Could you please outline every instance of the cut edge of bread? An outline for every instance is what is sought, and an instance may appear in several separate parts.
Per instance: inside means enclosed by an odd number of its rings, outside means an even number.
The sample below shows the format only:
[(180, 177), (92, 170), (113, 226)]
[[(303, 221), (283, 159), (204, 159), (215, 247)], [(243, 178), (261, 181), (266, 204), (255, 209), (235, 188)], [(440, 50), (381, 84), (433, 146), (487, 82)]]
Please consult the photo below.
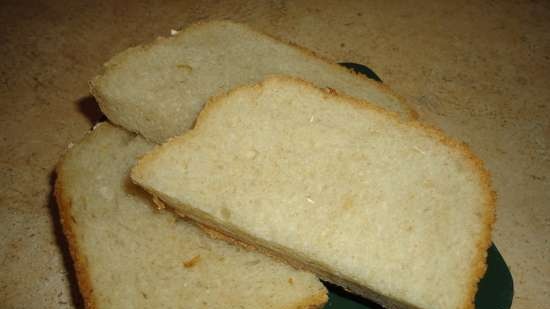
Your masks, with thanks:
[[(472, 262), (471, 271), (468, 287), (469, 291), (464, 298), (462, 309), (470, 309), (475, 307), (474, 301), (478, 283), (486, 271), (487, 266), (486, 262), (487, 250), (491, 244), (491, 231), (495, 221), (496, 193), (491, 188), (491, 177), (482, 160), (475, 155), (467, 144), (446, 136), (442, 130), (414, 119), (410, 120), (405, 120), (396, 113), (385, 109), (369, 102), (357, 99), (353, 97), (338, 93), (332, 89), (321, 89), (309, 82), (293, 77), (272, 75), (260, 83), (240, 86), (226, 93), (211, 98), (200, 113), (193, 128), (180, 136), (170, 138), (167, 142), (156, 147), (141, 158), (131, 172), (131, 178), (136, 184), (141, 185), (136, 179), (140, 179), (145, 165), (161, 153), (172, 144), (183, 144), (198, 134), (201, 129), (203, 119), (219, 105), (223, 104), (226, 98), (243, 91), (258, 91), (270, 84), (286, 84), (290, 83), (318, 91), (327, 96), (332, 96), (343, 104), (348, 104), (360, 109), (368, 109), (374, 112), (381, 114), (395, 122), (411, 127), (418, 128), (448, 147), (463, 156), (479, 177), (484, 194), (484, 208), (482, 214), (482, 223), (484, 228), (476, 243), (477, 253)], [(323, 271), (294, 259), (290, 260), (259, 240), (250, 238), (243, 233), (233, 233), (216, 224), (204, 214), (197, 216), (189, 212), (179, 212), (179, 214), (188, 216), (193, 220), (203, 223), (207, 228), (228, 236), (220, 238), (232, 243), (245, 243), (244, 247), (249, 249), (253, 248), (271, 256), (275, 256), (286, 261), (290, 264), (301, 269), (313, 270), (322, 278), (342, 286), (348, 290), (375, 300), (390, 308), (410, 308), (410, 305), (399, 303), (392, 303), (378, 297), (378, 293), (370, 290), (366, 291), (359, 286), (349, 282), (344, 282), (338, 277), (336, 281), (333, 276)], [(160, 192), (154, 192), (148, 188), (144, 188), (151, 194), (165, 200)], [(190, 205), (183, 205), (186, 210), (190, 210)], [(217, 234), (208, 233), (213, 237)], [(240, 239), (236, 242), (231, 240)]]
[(396, 93), (386, 84), (372, 80), (364, 75), (342, 66), (338, 64), (334, 61), (311, 50), (290, 41), (253, 28), (247, 24), (239, 23), (229, 20), (202, 20), (191, 24), (173, 36), (167, 37), (160, 36), (148, 43), (131, 47), (117, 54), (103, 65), (102, 69), (89, 83), (89, 90), (92, 95), (98, 99), (98, 102), (101, 106), (105, 100), (101, 90), (101, 80), (109, 71), (125, 61), (127, 57), (137, 50), (147, 51), (155, 46), (167, 40), (182, 36), (189, 32), (191, 32), (198, 28), (210, 26), (214, 24), (228, 24), (243, 28), (260, 36), (265, 36), (274, 42), (286, 45), (297, 49), (306, 57), (318, 60), (328, 65), (334, 70), (349, 73), (373, 86), (389, 96), (393, 96), (403, 107), (408, 115), (412, 119), (418, 119), (419, 115), (411, 103), (402, 96)]
[(74, 268), (76, 273), (76, 277), (79, 290), (84, 302), (84, 307), (87, 309), (97, 309), (93, 288), (89, 274), (88, 267), (88, 263), (85, 257), (80, 254), (81, 251), (80, 246), (75, 233), (71, 211), (72, 205), (71, 201), (64, 192), (64, 185), (61, 179), (64, 179), (62, 169), (60, 168), (63, 158), (56, 168), (56, 178), (54, 192), (59, 211), (59, 215), (64, 234), (67, 240), (70, 254), (72, 258)]
[[(55, 167), (55, 175), (56, 179), (54, 185), (54, 195), (59, 212), (59, 216), (64, 236), (66, 238), (69, 251), (75, 272), (79, 291), (84, 303), (84, 308), (89, 309), (99, 309), (95, 298), (93, 285), (90, 277), (88, 261), (84, 255), (80, 255), (82, 251), (74, 227), (74, 219), (72, 213), (72, 201), (65, 192), (65, 183), (61, 180), (65, 179), (62, 166), (68, 155), (70, 146), (61, 157)], [(79, 143), (83, 142), (87, 137), (90, 134), (105, 122), (99, 122), (79, 140)]]

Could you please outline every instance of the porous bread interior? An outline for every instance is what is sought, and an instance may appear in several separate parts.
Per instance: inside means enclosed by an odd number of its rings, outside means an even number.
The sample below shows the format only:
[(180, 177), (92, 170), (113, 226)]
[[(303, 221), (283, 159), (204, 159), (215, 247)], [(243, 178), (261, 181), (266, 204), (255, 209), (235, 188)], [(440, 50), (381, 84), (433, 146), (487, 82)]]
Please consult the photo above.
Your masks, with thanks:
[(132, 173), (132, 179), (181, 211), (220, 230), (286, 257), (300, 260), (313, 271), (320, 268), (346, 283), (356, 283), (392, 300), (418, 308), (460, 309), (472, 308), (478, 281), (485, 271), (485, 254), (490, 242), (490, 231), (494, 218), (494, 195), (491, 190), (489, 176), (482, 163), (462, 144), (451, 140), (438, 131), (413, 121), (407, 122), (371, 105), (321, 91), (304, 82), (286, 78), (273, 78), (257, 86), (243, 87), (210, 102), (199, 117), (195, 129), (170, 141), (144, 157)]
[(70, 149), (58, 167), (56, 193), (65, 232), (69, 241), (79, 283), (87, 308), (278, 308), (282, 309), (319, 308), (327, 301), (326, 290), (318, 279), (309, 273), (297, 270), (257, 253), (249, 252), (210, 238), (194, 226), (179, 219), (170, 212), (153, 209), (149, 195), (133, 184), (128, 177), (129, 171), (136, 159), (154, 146), (140, 137), (108, 124), (102, 124), (81, 143)]
[(102, 110), (110, 120), (155, 142), (162, 142), (191, 128), (199, 112), (210, 97), (227, 91), (237, 86), (259, 82), (268, 75), (279, 74), (299, 77), (308, 80), (321, 87), (330, 87), (339, 92), (370, 101), (409, 117), (414, 113), (405, 103), (386, 87), (339, 66), (321, 59), (305, 49), (287, 44), (253, 30), (246, 26), (228, 21), (213, 21), (193, 25), (172, 38), (159, 38), (150, 45), (131, 48), (117, 55), (106, 64), (104, 71), (91, 82), (91, 91), (98, 101)]
[[(232, 232), (240, 230), (235, 227), (229, 228), (217, 225), (209, 218), (208, 214), (202, 214), (191, 208), (186, 205), (181, 205), (178, 209), (171, 209), (177, 214), (184, 218), (188, 218), (189, 222), (199, 227), (212, 238), (219, 239), (244, 248), (250, 251), (258, 251), (273, 258), (289, 264), (298, 269), (308, 270), (312, 270), (322, 279), (337, 285), (348, 291), (362, 296), (381, 305), (385, 308), (390, 309), (418, 309), (418, 308), (384, 296), (363, 285), (343, 280), (326, 270), (331, 268), (326, 268), (320, 267), (314, 264), (308, 264), (303, 258), (292, 256), (292, 252), (287, 252), (281, 255), (278, 250), (269, 249), (272, 245), (264, 243), (260, 240), (241, 232)], [(179, 203), (167, 196), (161, 199), (169, 201), (173, 206)], [(185, 209), (185, 213), (179, 209)]]

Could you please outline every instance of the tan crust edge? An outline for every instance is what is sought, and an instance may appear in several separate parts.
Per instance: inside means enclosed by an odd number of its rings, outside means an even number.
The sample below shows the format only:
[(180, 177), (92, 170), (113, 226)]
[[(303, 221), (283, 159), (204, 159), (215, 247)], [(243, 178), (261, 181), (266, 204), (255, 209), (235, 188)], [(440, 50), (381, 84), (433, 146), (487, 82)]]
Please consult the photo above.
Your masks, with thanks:
[(258, 35), (263, 36), (275, 42), (289, 46), (298, 50), (306, 57), (325, 63), (337, 71), (345, 71), (366, 82), (390, 96), (393, 96), (404, 107), (407, 112), (409, 117), (413, 119), (418, 119), (419, 115), (411, 103), (406, 100), (403, 96), (398, 95), (386, 84), (374, 81), (361, 74), (337, 64), (334, 60), (320, 55), (308, 49), (288, 40), (282, 39), (270, 34), (255, 29), (247, 24), (234, 22), (229, 20), (213, 20), (209, 21), (199, 21), (191, 24), (181, 31), (176, 35), (172, 37), (159, 37), (147, 44), (131, 47), (123, 51), (116, 55), (103, 65), (102, 71), (89, 82), (89, 89), (91, 94), (98, 99), (99, 103), (103, 103), (104, 99), (98, 86), (103, 75), (111, 68), (115, 67), (122, 62), (124, 58), (135, 50), (141, 50), (145, 51), (151, 48), (157, 44), (163, 41), (181, 36), (188, 32), (192, 31), (196, 28), (205, 27), (212, 23), (231, 24), (235, 26), (245, 28), (249, 31)]
[(300, 302), (287, 307), (288, 308), (280, 308), (283, 309), (322, 309), (325, 305), (327, 303), (328, 299), (327, 291), (325, 290), (326, 291), (311, 296), (305, 299)]
[(490, 174), (487, 170), (482, 176), (484, 178), (483, 182), (486, 187), (485, 190), (486, 191), (485, 212), (483, 215), (483, 221), (486, 228), (482, 232), (478, 240), (477, 245), (478, 250), (477, 254), (472, 262), (472, 271), (470, 278), (469, 291), (462, 307), (464, 309), (468, 309), (475, 308), (474, 302), (478, 287), (478, 283), (485, 273), (487, 268), (487, 251), (491, 244), (491, 231), (496, 219), (496, 192), (492, 191), (491, 186)]
[(357, 108), (371, 110), (383, 115), (402, 125), (420, 129), (426, 133), (464, 156), (480, 177), (485, 197), (483, 217), (482, 221), (485, 226), (476, 244), (478, 252), (472, 262), (472, 272), (470, 276), (469, 290), (463, 302), (462, 309), (469, 309), (474, 308), (474, 300), (477, 289), (477, 284), (486, 271), (486, 260), (487, 250), (491, 243), (491, 230), (495, 221), (496, 193), (492, 190), (490, 173), (485, 167), (483, 162), (473, 153), (467, 144), (446, 136), (439, 128), (414, 120), (405, 121), (395, 113), (366, 101), (362, 101), (352, 97), (336, 93), (330, 89), (321, 89), (309, 82), (297, 78), (285, 76), (272, 76), (255, 85), (245, 85), (234, 89), (226, 93), (211, 98), (200, 113), (193, 129), (182, 135), (170, 139), (162, 145), (156, 147), (150, 152), (141, 158), (131, 172), (133, 178), (141, 178), (141, 167), (160, 153), (169, 145), (183, 143), (197, 134), (202, 124), (202, 119), (207, 117), (211, 110), (215, 109), (217, 105), (222, 104), (224, 99), (238, 92), (250, 90), (259, 90), (269, 83), (278, 82), (294, 82), (299, 84), (303, 87), (312, 88), (322, 92), (327, 96), (332, 96), (345, 104), (349, 104)]
[(56, 169), (57, 176), (56, 179), (54, 193), (57, 203), (64, 234), (68, 241), (69, 249), (72, 258), (80, 292), (84, 301), (85, 308), (90, 309), (98, 309), (94, 295), (93, 286), (90, 277), (88, 264), (86, 258), (81, 255), (81, 249), (76, 237), (73, 218), (71, 212), (72, 205), (70, 200), (63, 191), (63, 173), (59, 163)]

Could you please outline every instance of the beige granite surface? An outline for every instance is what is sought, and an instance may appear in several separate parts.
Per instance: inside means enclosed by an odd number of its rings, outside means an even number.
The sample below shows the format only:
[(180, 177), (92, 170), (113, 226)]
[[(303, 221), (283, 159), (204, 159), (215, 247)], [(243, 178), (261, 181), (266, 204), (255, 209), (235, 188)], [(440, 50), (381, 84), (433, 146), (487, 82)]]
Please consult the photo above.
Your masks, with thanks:
[(0, 308), (72, 308), (79, 305), (64, 238), (60, 233), (55, 203), (51, 198), (54, 165), (69, 143), (79, 140), (100, 116), (94, 101), (88, 97), (87, 82), (110, 56), (132, 45), (147, 41), (200, 19), (228, 18), (249, 23), (257, 28), (308, 47), (335, 61), (350, 61), (369, 65), (396, 91), (415, 105), (423, 119), (444, 129), (451, 135), (468, 143), (485, 162), (492, 173), (498, 200), (494, 241), (510, 267), (515, 280), (514, 309), (550, 308), (550, 2), (546, 1), (358, 1), (342, 3), (338, 1), (149, 1), (4, 1), (0, 2), (0, 195)]

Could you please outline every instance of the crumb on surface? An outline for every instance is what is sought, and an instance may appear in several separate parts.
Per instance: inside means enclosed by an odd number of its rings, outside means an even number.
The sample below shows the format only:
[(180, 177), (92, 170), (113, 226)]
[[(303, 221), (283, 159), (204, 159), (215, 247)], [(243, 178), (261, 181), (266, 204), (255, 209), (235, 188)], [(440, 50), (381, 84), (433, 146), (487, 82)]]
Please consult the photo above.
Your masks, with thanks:
[(192, 72), (193, 68), (189, 65), (185, 64), (179, 64), (175, 66), (179, 69), (181, 69), (187, 71)]
[(183, 266), (186, 268), (190, 268), (196, 265), (200, 260), (200, 255), (197, 255), (192, 258), (183, 262)]

